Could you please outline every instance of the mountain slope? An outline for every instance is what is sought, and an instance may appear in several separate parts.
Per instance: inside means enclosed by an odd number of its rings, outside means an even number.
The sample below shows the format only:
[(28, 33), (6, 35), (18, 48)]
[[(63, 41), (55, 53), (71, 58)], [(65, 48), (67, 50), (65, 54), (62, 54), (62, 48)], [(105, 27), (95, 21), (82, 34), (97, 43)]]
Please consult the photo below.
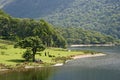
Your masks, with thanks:
[(66, 26), (80, 27), (86, 29), (90, 30), (88, 29), (99, 31), (106, 34), (111, 35), (117, 38), (120, 38), (120, 33), (119, 35), (120, 31), (120, 0), (75, 0), (73, 4), (72, 4), (70, 8), (67, 8), (62, 11), (59, 11), (51, 15), (48, 15), (44, 18), (53, 24), (56, 25), (65, 27), (63, 26)]
[(56, 10), (57, 8), (61, 8), (60, 9), (64, 7), (62, 6), (67, 7), (68, 5), (68, 1), (71, 2), (74, 0), (58, 0), (60, 1), (56, 0), (29, 0), (29, 3), (28, 0), (16, 0), (14, 1), (8, 5), (6, 5), (3, 9), (7, 12), (13, 16), (18, 17), (23, 17), (36, 18), (48, 15), (49, 14)]
[(17, 17), (21, 17), (38, 18), (42, 18), (48, 21), (54, 25), (58, 26), (69, 27), (69, 26), (76, 27), (80, 27), (89, 30), (95, 30), (106, 34), (111, 35), (116, 38), (120, 38), (120, 4), (120, 0), (29, 0), (29, 3), (28, 0), (14, 0), (14, 1), (9, 4), (8, 4), (2, 8), (5, 10), (5, 11), (13, 16)]
[(0, 0), (0, 9), (14, 1), (15, 0)]

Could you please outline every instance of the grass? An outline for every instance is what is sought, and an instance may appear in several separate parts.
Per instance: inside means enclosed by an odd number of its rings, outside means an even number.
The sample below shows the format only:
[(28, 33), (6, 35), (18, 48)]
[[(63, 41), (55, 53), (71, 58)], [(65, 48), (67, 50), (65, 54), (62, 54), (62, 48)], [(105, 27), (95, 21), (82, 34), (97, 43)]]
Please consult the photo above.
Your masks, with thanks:
[(19, 61), (22, 60), (23, 60), (21, 56), (22, 54), (25, 50), (26, 49), (21, 49), (15, 48), (17, 49), (13, 48), (13, 45), (4, 44), (0, 43), (0, 46), (4, 46), (7, 48), (5, 49), (1, 49), (0, 47), (0, 63), (2, 63), (8, 65), (14, 65), (21, 62)]
[[(37, 52), (39, 53), (35, 55), (36, 59), (44, 61), (42, 62), (48, 64), (53, 64), (61, 62), (65, 62), (63, 61), (69, 58), (74, 55), (86, 54), (87, 53), (93, 53), (90, 51), (85, 52), (87, 51), (71, 51), (66, 49), (58, 48), (48, 48), (46, 49), (42, 52)], [(15, 66), (15, 65), (24, 63), (25, 61), (22, 57), (22, 55), (25, 51), (27, 49), (14, 48), (14, 47), (13, 43), (8, 41), (0, 40), (0, 63), (7, 65), (10, 65)], [(35, 63), (32, 63), (32, 61), (28, 63), (33, 64)], [(57, 59), (59, 61), (53, 61)], [(59, 60), (60, 59), (62, 60)]]
[[(25, 62), (24, 61), (24, 58), (23, 60), (22, 55), (25, 50), (26, 49), (14, 48), (13, 45), (10, 44), (0, 43), (0, 63), (7, 65), (15, 65), (21, 63)], [(42, 52), (37, 52), (40, 54), (36, 54), (36, 59), (40, 59), (41, 60), (45, 63), (46, 63), (52, 64), (57, 63), (53, 61), (54, 58), (59, 57), (67, 57), (73, 55), (79, 54), (83, 54), (83, 52), (73, 51), (68, 51), (67, 49), (57, 48), (47, 48), (46, 50)], [(46, 52), (46, 56), (45, 54)], [(51, 57), (52, 56), (54, 57)]]
[[(58, 57), (68, 57), (74, 55), (83, 54), (85, 53), (78, 51), (80, 52), (76, 51), (68, 51), (67, 49), (57, 48), (48, 48), (44, 51), (43, 51), (41, 56), (38, 56), (37, 54), (36, 58), (40, 58), (42, 60), (47, 63), (56, 63), (51, 60)], [(45, 56), (45, 52), (46, 54), (50, 54), (46, 56)], [(47, 57), (50, 55), (54, 57)]]

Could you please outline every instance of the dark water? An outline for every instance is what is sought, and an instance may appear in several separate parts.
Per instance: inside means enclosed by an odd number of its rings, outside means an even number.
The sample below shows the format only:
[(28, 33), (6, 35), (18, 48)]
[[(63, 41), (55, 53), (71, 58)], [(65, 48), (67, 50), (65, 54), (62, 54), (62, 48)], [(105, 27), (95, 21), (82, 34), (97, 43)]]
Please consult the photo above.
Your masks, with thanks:
[(120, 80), (120, 47), (118, 46), (114, 47), (83, 47), (75, 48), (71, 48), (69, 49), (80, 50), (94, 50), (106, 53), (108, 54), (106, 56), (90, 58), (78, 59), (70, 61), (63, 66), (61, 67), (53, 67), (38, 69), (34, 69), (22, 72), (14, 72), (16, 71), (9, 73), (0, 75), (0, 80)]

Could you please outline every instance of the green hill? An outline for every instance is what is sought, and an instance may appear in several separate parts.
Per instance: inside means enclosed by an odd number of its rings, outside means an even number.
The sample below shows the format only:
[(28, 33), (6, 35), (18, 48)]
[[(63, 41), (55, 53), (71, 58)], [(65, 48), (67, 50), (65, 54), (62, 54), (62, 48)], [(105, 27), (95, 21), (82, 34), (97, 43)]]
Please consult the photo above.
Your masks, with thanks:
[(0, 8), (2, 8), (8, 4), (9, 4), (14, 1), (12, 0), (0, 0)]
[(56, 11), (56, 9), (60, 8), (60, 9), (64, 7), (67, 7), (69, 5), (69, 1), (70, 3), (74, 1), (72, 0), (58, 0), (60, 1), (56, 0), (28, 0), (30, 1), (26, 0), (15, 0), (10, 3), (5, 5), (3, 8), (6, 12), (15, 17), (21, 17), (23, 18), (28, 17), (26, 18), (30, 17), (28, 18), (34, 18), (43, 17), (50, 14), (55, 11)]
[(58, 9), (57, 11), (52, 14), (45, 16), (44, 18), (53, 24), (59, 26), (68, 27), (72, 26), (73, 27), (79, 27), (89, 30), (93, 30), (98, 31), (102, 33), (104, 33), (108, 35), (111, 35), (116, 38), (120, 38), (120, 33), (119, 35), (120, 31), (120, 0), (74, 0), (74, 1), (69, 8), (66, 8), (63, 10)]
[[(17, 17), (38, 18), (42, 18), (48, 21), (54, 25), (57, 26), (70, 27), (70, 26), (74, 27), (78, 27), (83, 28), (89, 30), (93, 30), (98, 31), (102, 33), (104, 33), (108, 35), (111, 35), (116, 38), (120, 38), (120, 4), (120, 0), (28, 0), (14, 0), (10, 3), (5, 5), (2, 9), (4, 10), (11, 15)], [(6, 0), (8, 1), (10, 0)]]

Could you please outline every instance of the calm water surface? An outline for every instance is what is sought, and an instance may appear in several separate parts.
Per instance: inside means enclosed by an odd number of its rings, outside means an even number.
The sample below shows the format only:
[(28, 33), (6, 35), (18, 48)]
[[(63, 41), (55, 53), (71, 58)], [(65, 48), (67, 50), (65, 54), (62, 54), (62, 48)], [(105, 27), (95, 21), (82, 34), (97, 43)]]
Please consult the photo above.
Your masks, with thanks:
[(117, 47), (83, 47), (71, 48), (69, 49), (80, 50), (94, 50), (106, 53), (107, 54), (106, 56), (90, 58), (78, 59), (70, 61), (63, 66), (61, 67), (53, 67), (38, 69), (33, 69), (26, 71), (22, 72), (13, 72), (1, 75), (0, 76), (0, 80), (120, 80), (120, 46), (115, 46)]

